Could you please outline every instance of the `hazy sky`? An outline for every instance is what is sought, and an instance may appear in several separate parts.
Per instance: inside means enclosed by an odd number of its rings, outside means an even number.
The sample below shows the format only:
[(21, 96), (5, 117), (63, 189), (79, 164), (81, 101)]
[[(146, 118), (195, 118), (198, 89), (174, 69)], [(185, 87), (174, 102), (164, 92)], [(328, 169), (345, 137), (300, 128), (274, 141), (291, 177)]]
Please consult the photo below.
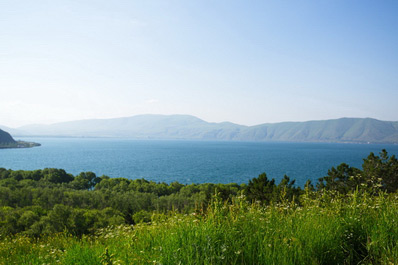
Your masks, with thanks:
[(150, 113), (163, 114), (190, 114), (211, 122), (229, 121), (249, 125), (271, 122), (312, 120), (345, 117), (371, 117), (384, 120), (398, 120), (398, 1), (335, 0), (293, 1), (219, 1), (191, 0), (171, 1), (161, 0), (124, 1), (76, 0), (64, 1), (0, 0), (0, 124), (13, 127), (34, 123), (47, 123), (90, 118), (110, 118)]

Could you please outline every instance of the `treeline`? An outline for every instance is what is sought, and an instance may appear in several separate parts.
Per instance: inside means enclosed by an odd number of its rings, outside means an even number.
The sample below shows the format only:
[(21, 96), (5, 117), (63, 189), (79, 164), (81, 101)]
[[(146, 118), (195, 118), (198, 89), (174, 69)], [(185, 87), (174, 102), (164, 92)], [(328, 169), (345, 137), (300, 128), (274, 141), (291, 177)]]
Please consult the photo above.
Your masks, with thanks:
[(268, 179), (265, 173), (251, 180), (246, 184), (217, 184), (207, 183), (203, 184), (159, 183), (142, 179), (131, 180), (123, 178), (110, 178), (106, 176), (97, 177), (93, 172), (83, 172), (76, 176), (69, 174), (62, 169), (48, 169), (29, 171), (0, 169), (0, 237), (21, 233), (31, 236), (37, 237), (58, 232), (67, 232), (75, 236), (92, 233), (98, 229), (109, 225), (132, 224), (151, 221), (152, 213), (167, 213), (171, 211), (176, 211), (182, 213), (204, 213), (215, 194), (225, 202), (230, 202), (237, 196), (244, 194), (247, 201), (252, 202), (257, 201), (261, 204), (273, 204), (288, 201), (294, 201), (300, 205), (301, 197), (306, 191), (321, 192), (325, 190), (334, 191), (339, 194), (345, 194), (354, 190), (371, 193), (375, 195), (380, 192), (396, 192), (398, 188), (398, 161), (394, 155), (390, 157), (384, 149), (379, 155), (371, 154), (365, 159), (361, 169), (355, 168), (343, 163), (335, 168), (329, 170), (327, 176), (320, 178), (315, 185), (308, 181), (303, 189), (295, 186), (295, 182), (286, 176), (278, 183), (273, 179)]

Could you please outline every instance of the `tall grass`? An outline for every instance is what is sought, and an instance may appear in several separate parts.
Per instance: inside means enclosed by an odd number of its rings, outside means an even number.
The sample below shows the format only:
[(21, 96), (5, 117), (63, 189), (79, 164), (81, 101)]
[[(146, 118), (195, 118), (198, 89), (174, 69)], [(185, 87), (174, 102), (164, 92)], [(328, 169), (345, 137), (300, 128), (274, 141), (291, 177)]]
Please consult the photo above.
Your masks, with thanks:
[(23, 236), (6, 238), (0, 242), (0, 264), (290, 264), (398, 264), (398, 194), (373, 196), (356, 192), (346, 196), (329, 193), (306, 193), (299, 203), (284, 201), (279, 204), (263, 206), (256, 203), (248, 204), (242, 196), (236, 198), (231, 202), (224, 202), (215, 197), (205, 212), (199, 210), (191, 214), (181, 214), (174, 212), (167, 214), (153, 214), (151, 222), (132, 226), (109, 227), (98, 231), (95, 235), (77, 238), (64, 234), (59, 234), (34, 240)]

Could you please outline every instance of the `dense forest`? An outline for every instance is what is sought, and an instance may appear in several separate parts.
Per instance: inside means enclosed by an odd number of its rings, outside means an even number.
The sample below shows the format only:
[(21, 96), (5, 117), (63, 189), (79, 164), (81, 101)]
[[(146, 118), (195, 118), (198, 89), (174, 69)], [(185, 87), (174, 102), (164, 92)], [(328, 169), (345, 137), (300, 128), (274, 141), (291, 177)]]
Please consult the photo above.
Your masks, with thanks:
[[(9, 249), (15, 247), (10, 243), (16, 240), (24, 240), (34, 245), (47, 240), (54, 240), (54, 235), (61, 233), (67, 238), (64, 244), (82, 244), (95, 252), (100, 250), (105, 252), (90, 259), (95, 264), (100, 261), (104, 264), (117, 264), (111, 262), (112, 256), (104, 246), (92, 248), (99, 242), (90, 242), (106, 231), (129, 234), (154, 229), (164, 231), (183, 228), (184, 221), (178, 226), (169, 225), (172, 219), (185, 220), (189, 223), (196, 222), (211, 230), (219, 225), (232, 225), (234, 229), (251, 229), (262, 231), (264, 222), (283, 222), (284, 218), (296, 218), (306, 211), (314, 211), (314, 205), (324, 210), (310, 213), (316, 215), (328, 212), (335, 217), (347, 212), (344, 208), (350, 209), (352, 203), (358, 204), (368, 215), (368, 211), (378, 211), (375, 205), (382, 199), (389, 211), (371, 213), (380, 218), (380, 214), (392, 214), (395, 218), (387, 217), (397, 223), (397, 208), (398, 172), (398, 161), (394, 155), (389, 156), (386, 150), (382, 150), (378, 156), (372, 153), (365, 159), (361, 169), (351, 167), (345, 163), (332, 168), (314, 184), (308, 181), (304, 187), (297, 187), (287, 175), (278, 183), (263, 173), (244, 184), (206, 184), (157, 183), (143, 179), (110, 178), (106, 176), (97, 176), (91, 172), (83, 172), (76, 176), (69, 174), (63, 170), (50, 168), (31, 171), (0, 169), (0, 257), (6, 257), (8, 263), (16, 263), (17, 257), (27, 257), (25, 252), (10, 254)], [(341, 264), (369, 260), (370, 235), (365, 233), (366, 224), (357, 223), (352, 227), (344, 220), (344, 225), (357, 238), (349, 239), (347, 249), (341, 250)], [(209, 260), (198, 263), (221, 264), (251, 264), (267, 260), (275, 262), (278, 258), (270, 257), (258, 260), (249, 258), (247, 250), (241, 256), (239, 250), (234, 250), (238, 255), (237, 260), (226, 259), (218, 262)], [(398, 255), (398, 233), (397, 229), (384, 232), (390, 234), (389, 239), (394, 255)], [(162, 264), (173, 264), (178, 261), (155, 252), (158, 258), (164, 259)], [(319, 258), (326, 254), (319, 253), (312, 258), (318, 260), (313, 264), (340, 264), (333, 262), (320, 262)], [(207, 227), (218, 215), (222, 217), (213, 228)], [(365, 216), (363, 212), (354, 212), (349, 214)], [(43, 263), (43, 259), (36, 255), (37, 263)], [(203, 239), (200, 244), (214, 244)], [(378, 219), (372, 219), (369, 224), (376, 224)], [(124, 264), (134, 263), (129, 257)], [(315, 218), (311, 214), (299, 218), (311, 218)], [(253, 253), (264, 251), (260, 249), (252, 249)], [(244, 221), (240, 228), (234, 226)], [(288, 265), (290, 261), (280, 261)], [(298, 260), (289, 264), (299, 264)], [(63, 251), (60, 256), (66, 257)], [(229, 226), (227, 234), (231, 233)], [(72, 264), (81, 262), (75, 260)], [(220, 242), (227, 239), (222, 237)]]

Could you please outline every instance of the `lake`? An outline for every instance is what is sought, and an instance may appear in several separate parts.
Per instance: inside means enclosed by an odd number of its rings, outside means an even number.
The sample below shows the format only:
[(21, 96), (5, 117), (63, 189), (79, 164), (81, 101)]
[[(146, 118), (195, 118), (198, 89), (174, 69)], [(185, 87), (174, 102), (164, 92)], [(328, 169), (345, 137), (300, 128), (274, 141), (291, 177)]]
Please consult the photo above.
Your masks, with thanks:
[(398, 155), (398, 145), (350, 144), (326, 143), (282, 143), (211, 141), (176, 141), (142, 140), (95, 138), (23, 138), (19, 140), (39, 142), (43, 146), (26, 149), (0, 149), (0, 167), (16, 170), (30, 170), (48, 168), (61, 168), (75, 175), (84, 171), (92, 171), (99, 176), (104, 175), (111, 177), (122, 177), (131, 179), (142, 178), (153, 181), (170, 183), (176, 181), (186, 184), (195, 183), (246, 183), (263, 172), (270, 178), (275, 178), (278, 182), (285, 174), (296, 181), (296, 185), (303, 186), (308, 178), (315, 183), (318, 178), (326, 175), (329, 168), (344, 162), (352, 166), (361, 167), (364, 158), (368, 156), (370, 152), (378, 153), (384, 148), (391, 154)]

